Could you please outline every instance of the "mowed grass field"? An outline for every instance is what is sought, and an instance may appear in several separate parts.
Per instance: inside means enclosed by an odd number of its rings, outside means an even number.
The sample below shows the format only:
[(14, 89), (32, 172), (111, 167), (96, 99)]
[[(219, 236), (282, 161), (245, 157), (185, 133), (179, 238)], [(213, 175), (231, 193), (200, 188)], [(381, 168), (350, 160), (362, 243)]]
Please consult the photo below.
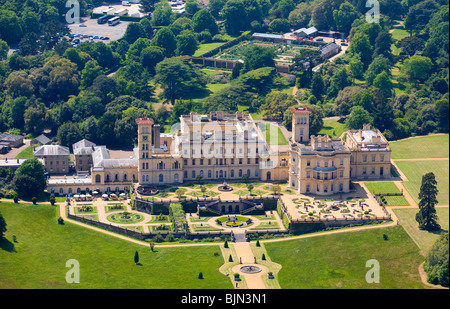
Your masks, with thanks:
[[(224, 263), (219, 246), (207, 246), (155, 248), (155, 252), (151, 252), (150, 247), (142, 246), (69, 223), (60, 226), (57, 222), (58, 213), (56, 207), (48, 205), (19, 204), (0, 202), (0, 210), (7, 224), (6, 238), (0, 241), (0, 288), (31, 289), (52, 288), (63, 289), (67, 288), (100, 289), (108, 288), (129, 289), (233, 289), (230, 279), (219, 272), (219, 267)], [(66, 273), (71, 269), (66, 267), (66, 262), (71, 259), (76, 259), (80, 266), (80, 284), (68, 284), (65, 279)], [(134, 264), (134, 253), (138, 250), (141, 265)], [(199, 272), (203, 273), (204, 279), (198, 279)], [(13, 243), (13, 235), (16, 235), (17, 242)], [(213, 255), (218, 252), (218, 256)]]
[[(401, 226), (390, 227), (327, 235), (279, 242), (263, 243), (272, 261), (283, 265), (278, 274), (278, 279), (282, 289), (317, 289), (330, 288), (359, 289), (424, 288), (417, 269), (423, 260), (416, 245)], [(380, 266), (380, 283), (367, 283), (365, 277), (370, 268), (366, 268), (366, 262), (371, 259), (376, 259)], [(387, 234), (388, 240), (383, 240), (383, 234)]]
[(418, 195), (420, 190), (421, 183), (423, 175), (429, 172), (433, 172), (435, 175), (439, 192), (437, 197), (438, 205), (449, 205), (449, 160), (422, 160), (418, 161), (396, 161), (396, 164), (409, 180), (402, 183), (416, 202), (419, 203)]
[[(396, 186), (394, 182), (365, 182), (365, 185), (373, 195), (373, 193), (379, 194), (394, 193), (401, 193), (400, 189)], [(408, 202), (404, 196), (387, 196), (385, 195), (384, 197), (387, 203), (386, 206), (410, 206), (409, 202)]]
[(449, 158), (449, 134), (443, 135), (433, 135), (416, 137), (397, 141), (390, 142), (389, 144), (392, 150), (391, 155), (391, 159), (402, 159), (425, 158)]
[(278, 126), (266, 123), (267, 124), (261, 123), (260, 126), (261, 129), (266, 138), (266, 139), (270, 145), (287, 145), (287, 141), (284, 135), (281, 130)]
[(333, 138), (337, 138), (341, 136), (341, 135), (344, 131), (344, 123), (345, 122), (334, 119), (327, 119), (323, 120), (323, 126), (319, 133), (317, 134), (322, 135), (328, 135)]
[(436, 212), (438, 217), (438, 221), (441, 226), (442, 230), (438, 232), (430, 232), (418, 229), (418, 222), (414, 219), (419, 209), (413, 208), (394, 209), (395, 213), (399, 219), (399, 222), (404, 228), (415, 242), (420, 249), (422, 254), (425, 255), (442, 233), (448, 232), (449, 228), (449, 207), (437, 207)]

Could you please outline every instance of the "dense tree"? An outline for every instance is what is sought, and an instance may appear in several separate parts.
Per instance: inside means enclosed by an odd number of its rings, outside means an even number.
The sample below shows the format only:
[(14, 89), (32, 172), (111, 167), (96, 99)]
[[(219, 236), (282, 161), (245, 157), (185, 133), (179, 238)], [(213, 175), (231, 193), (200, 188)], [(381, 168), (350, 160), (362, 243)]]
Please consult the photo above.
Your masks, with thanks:
[(18, 43), (21, 39), (23, 35), (23, 32), (20, 20), (14, 11), (0, 9), (0, 38), (9, 44)]
[(155, 66), (165, 58), (164, 54), (164, 50), (160, 47), (156, 46), (150, 46), (142, 50), (140, 62), (142, 63), (142, 66), (146, 68), (152, 75), (155, 74)]
[(313, 8), (309, 3), (305, 2), (300, 2), (293, 11), (291, 11), (288, 17), (289, 22), (294, 26), (299, 28), (307, 26), (311, 19), (311, 16)]
[(267, 116), (276, 116), (283, 117), (284, 113), (288, 108), (293, 106), (298, 105), (298, 103), (293, 95), (289, 94), (279, 91), (271, 91), (266, 97), (265, 103), (259, 109)]
[(402, 72), (410, 78), (409, 79), (422, 81), (426, 79), (429, 75), (429, 74), (433, 67), (432, 61), (427, 57), (417, 55), (410, 58), (410, 59), (406, 60), (402, 68)]
[(344, 33), (349, 33), (353, 22), (357, 17), (358, 19), (358, 13), (355, 7), (350, 3), (346, 1), (339, 6), (339, 9), (334, 9), (333, 14), (334, 21), (336, 25), (336, 30), (337, 30)]
[(271, 49), (255, 45), (247, 50), (244, 54), (244, 60), (243, 73), (247, 72), (264, 67), (275, 67), (275, 63), (274, 59), (275, 55)]
[(256, 93), (261, 95), (265, 95), (270, 91), (273, 86), (273, 82), (275, 77), (275, 68), (271, 67), (265, 67), (250, 71), (241, 75), (238, 79), (238, 84), (242, 86), (247, 91)]
[(205, 111), (223, 111), (229, 113), (233, 113), (237, 111), (239, 105), (244, 106), (248, 106), (251, 101), (252, 101), (254, 94), (247, 91), (244, 87), (240, 86), (236, 86), (232, 85), (234, 86), (229, 86), (222, 89), (213, 94), (204, 101), (204, 107)]
[(220, 17), (219, 16), (220, 11), (222, 10), (227, 0), (210, 0), (207, 5), (210, 12), (212, 16), (213, 16), (216, 18)]
[(423, 174), (419, 195), (419, 211), (416, 215), (416, 220), (419, 224), (419, 229), (423, 230), (432, 231), (440, 230), (441, 228), (437, 221), (438, 219), (436, 213), (435, 206), (437, 203), (437, 193), (438, 195), (437, 182), (434, 173), (430, 172), (424, 175)]
[(127, 44), (132, 44), (138, 39), (145, 36), (142, 28), (138, 23), (129, 23), (124, 34), (123, 39), (129, 43)]
[(162, 94), (164, 98), (168, 100), (174, 105), (176, 99), (188, 97), (194, 93), (205, 89), (205, 82), (199, 71), (194, 68), (187, 58), (174, 57), (161, 61), (156, 67), (156, 72), (155, 81), (163, 86), (164, 90)]
[(206, 9), (201, 9), (194, 14), (192, 18), (191, 25), (191, 26), (194, 31), (199, 33), (205, 30), (209, 31), (211, 35), (214, 35), (218, 33), (218, 27), (214, 18)]
[(278, 19), (274, 19), (269, 25), (270, 28), (272, 32), (280, 33), (284, 33), (289, 32), (290, 26), (290, 24), (288, 20), (287, 19), (277, 18)]
[(192, 56), (198, 48), (199, 44), (196, 37), (195, 33), (189, 30), (184, 30), (176, 37), (177, 43), (177, 45), (176, 54), (180, 56), (185, 55)]
[(102, 67), (98, 66), (96, 62), (92, 60), (87, 62), (83, 70), (82, 69), (81, 80), (80, 89), (86, 89), (92, 85), (95, 79), (99, 76), (104, 74)]
[(59, 142), (59, 144), (71, 148), (73, 144), (80, 140), (82, 137), (81, 131), (79, 127), (78, 123), (66, 122), (59, 127), (57, 133), (57, 138)]
[(199, 4), (198, 0), (186, 0), (185, 5), (185, 10), (188, 15), (193, 16), (196, 12), (200, 10)]
[(176, 38), (170, 29), (169, 29), (165, 27), (159, 30), (151, 42), (151, 45), (157, 46), (163, 48), (165, 52), (166, 57), (171, 57), (175, 55), (175, 53), (177, 46), (177, 42)]
[(13, 182), (13, 187), (20, 197), (28, 197), (37, 196), (41, 195), (46, 186), (46, 179), (44, 173), (44, 168), (41, 162), (35, 158), (29, 159), (22, 163), (20, 167), (16, 170)]
[(368, 111), (366, 111), (363, 107), (359, 106), (355, 106), (351, 108), (351, 110), (350, 114), (347, 118), (345, 122), (345, 128), (350, 130), (351, 129), (362, 129), (363, 125), (366, 124), (371, 124), (373, 120)]
[(52, 115), (50, 110), (43, 105), (40, 105), (36, 107), (30, 107), (25, 110), (24, 115), (24, 127), (26, 132), (30, 133), (35, 136), (40, 135), (44, 129), (51, 129), (53, 125), (53, 120)]
[(249, 26), (250, 21), (248, 19), (244, 4), (241, 0), (228, 0), (224, 6), (222, 10), (221, 15), (224, 20), (225, 28), (228, 34), (232, 34), (234, 35), (238, 34), (242, 31), (246, 31)]
[(449, 232), (441, 235), (439, 239), (434, 243), (431, 249), (427, 254), (424, 266), (424, 270), (425, 270), (428, 276), (428, 282), (441, 285), (445, 287), (449, 286)]
[(354, 55), (358, 54), (360, 58), (360, 59), (364, 65), (364, 69), (368, 67), (372, 60), (373, 47), (370, 43), (369, 38), (367, 35), (361, 32), (358, 32), (352, 37), (350, 46), (348, 50), (352, 55)]

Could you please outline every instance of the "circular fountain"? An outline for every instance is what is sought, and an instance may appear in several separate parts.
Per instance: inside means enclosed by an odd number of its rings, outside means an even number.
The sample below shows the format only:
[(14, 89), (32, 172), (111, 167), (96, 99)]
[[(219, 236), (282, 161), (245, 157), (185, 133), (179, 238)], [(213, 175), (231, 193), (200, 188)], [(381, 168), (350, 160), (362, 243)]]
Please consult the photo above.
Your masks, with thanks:
[(252, 274), (261, 272), (262, 271), (260, 267), (252, 265), (247, 265), (249, 266), (244, 266), (240, 268), (240, 272), (241, 271), (244, 273)]

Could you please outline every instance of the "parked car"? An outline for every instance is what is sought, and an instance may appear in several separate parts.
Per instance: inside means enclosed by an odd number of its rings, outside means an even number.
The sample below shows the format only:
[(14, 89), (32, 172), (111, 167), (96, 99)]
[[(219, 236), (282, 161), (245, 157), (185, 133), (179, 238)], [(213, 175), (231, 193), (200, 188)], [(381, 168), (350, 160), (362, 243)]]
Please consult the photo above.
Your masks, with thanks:
[(99, 39), (99, 37), (97, 35), (92, 38), (94, 39)]
[(317, 38), (316, 41), (323, 41), (323, 38)]
[(346, 43), (341, 43), (341, 46), (348, 46), (348, 44)]
[(80, 24), (79, 27), (86, 27), (88, 26), (84, 24)]

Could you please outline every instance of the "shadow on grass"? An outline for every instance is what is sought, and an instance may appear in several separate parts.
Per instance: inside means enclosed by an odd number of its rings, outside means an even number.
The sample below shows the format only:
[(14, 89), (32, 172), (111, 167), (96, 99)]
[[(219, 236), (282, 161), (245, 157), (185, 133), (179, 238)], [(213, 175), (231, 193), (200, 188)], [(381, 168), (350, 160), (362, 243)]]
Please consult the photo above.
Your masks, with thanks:
[(14, 244), (7, 239), (3, 237), (4, 238), (0, 238), (0, 248), (5, 251), (12, 253), (12, 252), (16, 252)]

